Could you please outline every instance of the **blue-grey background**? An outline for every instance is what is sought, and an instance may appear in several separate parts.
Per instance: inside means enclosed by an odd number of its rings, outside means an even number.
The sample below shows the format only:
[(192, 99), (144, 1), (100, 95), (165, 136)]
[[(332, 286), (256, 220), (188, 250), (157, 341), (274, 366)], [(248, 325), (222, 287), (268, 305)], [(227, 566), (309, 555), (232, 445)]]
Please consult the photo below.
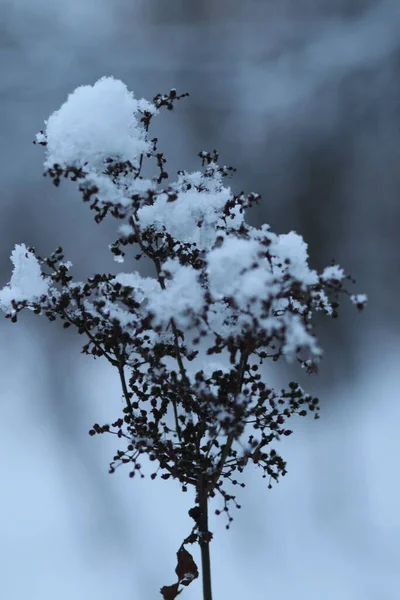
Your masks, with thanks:
[[(213, 518), (212, 564), (215, 599), (270, 598), (308, 600), (398, 600), (400, 579), (399, 361), (400, 91), (400, 4), (398, 0), (112, 0), (0, 0), (0, 94), (1, 286), (9, 280), (13, 244), (24, 242), (45, 256), (61, 243), (80, 277), (115, 268), (106, 246), (113, 240), (114, 222), (97, 226), (71, 183), (56, 189), (42, 175), (43, 149), (31, 143), (44, 121), (78, 85), (92, 83), (105, 74), (122, 79), (137, 96), (150, 98), (173, 87), (192, 95), (154, 123), (171, 169), (196, 168), (198, 150), (218, 148), (223, 163), (238, 167), (233, 189), (260, 192), (264, 197), (262, 207), (251, 216), (252, 222), (267, 221), (278, 233), (295, 229), (309, 242), (312, 266), (322, 267), (334, 258), (358, 279), (355, 291), (369, 294), (368, 311), (360, 314), (346, 306), (339, 321), (317, 323), (326, 355), (319, 377), (304, 381), (296, 371), (270, 368), (267, 375), (278, 384), (297, 377), (323, 400), (321, 421), (298, 420), (295, 434), (281, 445), (290, 473), (271, 492), (257, 470), (249, 468), (231, 531), (225, 531), (224, 517)], [(194, 499), (172, 483), (130, 479), (124, 469), (109, 477), (106, 467), (116, 447), (111, 436), (91, 438), (86, 434), (94, 421), (105, 422), (118, 415), (121, 405), (118, 380), (109, 365), (80, 355), (81, 339), (42, 319), (25, 314), (17, 325), (1, 321), (0, 366), (0, 597), (7, 599), (158, 599), (160, 586), (174, 582), (175, 552), (192, 525), (187, 513)], [(200, 580), (182, 593), (187, 600), (201, 598)]]

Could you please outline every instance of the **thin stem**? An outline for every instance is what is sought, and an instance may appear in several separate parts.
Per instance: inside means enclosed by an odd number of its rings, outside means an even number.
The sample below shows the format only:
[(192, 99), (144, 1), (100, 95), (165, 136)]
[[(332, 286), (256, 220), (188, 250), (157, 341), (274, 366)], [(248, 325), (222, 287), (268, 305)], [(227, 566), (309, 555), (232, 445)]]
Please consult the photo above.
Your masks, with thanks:
[[(139, 166), (138, 171), (134, 177), (135, 180), (141, 176), (142, 166), (143, 168), (144, 153), (142, 152), (140, 156), (139, 162)], [(151, 116), (150, 116), (149, 120), (144, 126), (144, 127), (146, 134), (148, 133), (150, 124)]]
[[(179, 346), (179, 340), (178, 331), (174, 319), (170, 321), (174, 337), (174, 341), (177, 355), (176, 357), (183, 382), (187, 385), (189, 385), (189, 380), (188, 380), (185, 368), (183, 364), (182, 358)], [(161, 275), (161, 267), (159, 259), (153, 257), (153, 261), (155, 265), (158, 280), (162, 289), (165, 290), (166, 288), (164, 279)]]
[[(166, 287), (164, 279), (161, 275), (161, 267), (160, 260), (155, 256), (144, 246), (140, 237), (140, 231), (138, 226), (133, 217), (130, 222), (134, 229), (137, 241), (143, 253), (150, 258), (153, 262), (155, 266), (158, 280), (162, 289), (165, 291)], [(185, 368), (183, 364), (182, 358), (179, 346), (179, 340), (178, 331), (173, 318), (170, 322), (174, 337), (174, 341), (177, 355), (177, 360), (183, 383), (184, 382), (187, 386), (190, 383), (187, 376)]]
[(203, 596), (203, 600), (212, 600), (211, 570), (210, 557), (210, 535), (208, 529), (208, 492), (204, 474), (201, 474), (199, 478), (198, 491), (198, 499), (200, 511), (200, 515), (198, 520), (199, 542), (201, 551), (202, 573)]
[[(221, 476), (224, 467), (232, 446), (233, 442), (235, 438), (235, 432), (232, 432), (228, 435), (226, 443), (222, 448), (220, 459), (218, 463), (217, 469), (216, 473), (214, 477), (214, 485), (216, 485)], [(243, 383), (243, 379), (248, 360), (249, 354), (248, 352), (242, 351), (240, 361), (238, 368), (238, 375), (237, 382), (236, 397), (240, 394), (242, 387)]]
[(123, 393), (126, 403), (131, 415), (133, 416), (133, 407), (131, 401), (131, 396), (128, 390), (123, 365), (119, 361), (116, 366), (117, 366), (120, 378)]
[[(75, 322), (74, 318), (69, 316), (65, 310), (62, 310), (62, 313), (61, 313), (68, 322), (77, 327), (82, 327), (86, 334), (89, 339), (97, 349), (101, 351), (102, 355), (109, 361), (112, 366), (117, 366), (117, 361), (111, 357), (101, 345), (96, 340), (84, 323), (79, 325)], [(82, 311), (82, 307), (81, 308)]]
[[(166, 290), (164, 279), (161, 275), (161, 269), (160, 260), (146, 249), (141, 240), (139, 227), (132, 217), (131, 224), (134, 229), (138, 244), (144, 254), (152, 260), (155, 266), (158, 280), (162, 289)], [(188, 387), (190, 385), (183, 362), (180, 350), (178, 331), (175, 323), (172, 318), (170, 322), (174, 337), (174, 343), (176, 351), (176, 358), (183, 383)], [(177, 436), (180, 442), (182, 441), (182, 435), (178, 417), (178, 413), (176, 401), (172, 399), (172, 403)]]

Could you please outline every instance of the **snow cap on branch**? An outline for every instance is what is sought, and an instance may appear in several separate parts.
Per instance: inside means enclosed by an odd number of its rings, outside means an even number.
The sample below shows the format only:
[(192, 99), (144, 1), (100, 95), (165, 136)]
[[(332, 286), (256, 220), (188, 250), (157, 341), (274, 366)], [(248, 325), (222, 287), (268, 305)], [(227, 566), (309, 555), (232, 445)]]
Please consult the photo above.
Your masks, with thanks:
[[(176, 200), (171, 203), (167, 194), (159, 194), (153, 205), (143, 206), (138, 212), (138, 217), (141, 227), (151, 227), (158, 231), (166, 230), (177, 240), (187, 243), (195, 244), (200, 249), (209, 249), (215, 242), (217, 226), (222, 226), (225, 206), (232, 196), (231, 189), (223, 185), (223, 179), (221, 173), (211, 168), (209, 176), (205, 177), (203, 173), (199, 172), (179, 174), (177, 182), (172, 187), (176, 190), (177, 196)], [(245, 218), (237, 209), (228, 225), (233, 229), (239, 228)]]
[(42, 278), (40, 265), (33, 253), (28, 251), (24, 243), (15, 246), (10, 257), (14, 267), (11, 279), (8, 285), (0, 290), (0, 308), (5, 312), (13, 312), (12, 301), (21, 302), (25, 301), (31, 302), (39, 300), (42, 295), (47, 294), (48, 290), (48, 283)]
[(275, 241), (272, 242), (270, 249), (271, 253), (276, 256), (275, 263), (283, 263), (287, 265), (287, 272), (296, 280), (300, 282), (302, 286), (313, 285), (318, 282), (318, 275), (314, 270), (310, 270), (308, 263), (308, 256), (307, 245), (302, 236), (293, 231), (286, 234), (282, 234), (276, 237)]
[(142, 152), (146, 151), (149, 147), (143, 126), (137, 120), (138, 110), (145, 110), (154, 114), (156, 110), (153, 104), (144, 100), (136, 100), (133, 95), (122, 82), (111, 77), (103, 77), (93, 85), (84, 85), (77, 88), (68, 98), (58, 111), (54, 112), (45, 123), (45, 132), (36, 136), (37, 143), (47, 142), (45, 167), (50, 168), (56, 163), (63, 167), (68, 166), (84, 167), (88, 170), (99, 173), (103, 172), (104, 160), (110, 157), (123, 161), (135, 163)]

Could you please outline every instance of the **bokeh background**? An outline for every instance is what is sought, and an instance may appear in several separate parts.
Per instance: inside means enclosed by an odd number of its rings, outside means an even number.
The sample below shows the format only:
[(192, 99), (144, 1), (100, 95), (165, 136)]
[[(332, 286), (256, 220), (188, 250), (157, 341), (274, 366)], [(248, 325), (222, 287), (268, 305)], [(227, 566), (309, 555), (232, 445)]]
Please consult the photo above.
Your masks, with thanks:
[[(97, 226), (71, 183), (57, 189), (42, 175), (43, 149), (31, 143), (44, 121), (78, 85), (92, 83), (105, 74), (122, 79), (137, 96), (150, 98), (173, 87), (192, 95), (154, 123), (172, 171), (198, 167), (197, 151), (218, 148), (222, 162), (239, 168), (231, 187), (263, 193), (263, 205), (249, 216), (252, 223), (268, 222), (276, 232), (299, 231), (309, 244), (312, 267), (322, 267), (334, 259), (357, 279), (355, 291), (369, 294), (369, 308), (362, 314), (344, 304), (340, 320), (317, 323), (326, 356), (318, 376), (306, 380), (295, 370), (270, 368), (271, 381), (279, 385), (296, 377), (322, 400), (322, 419), (316, 422), (299, 419), (293, 436), (281, 444), (290, 472), (271, 492), (255, 468), (249, 468), (230, 532), (225, 530), (224, 517), (213, 518), (212, 567), (215, 599), (398, 600), (400, 584), (399, 364), (400, 210), (400, 4), (397, 0), (108, 0), (0, 0), (0, 248), (1, 286), (9, 281), (11, 266), (9, 255), (15, 243), (31, 244), (44, 256), (62, 244), (78, 278), (116, 268), (107, 247), (114, 237), (114, 222)], [(118, 379), (107, 363), (80, 355), (81, 339), (44, 320), (23, 314), (18, 325), (0, 321), (0, 573), (0, 597), (9, 600), (30, 598), (147, 600), (160, 598), (159, 587), (175, 582), (175, 552), (192, 525), (187, 513), (194, 500), (172, 483), (128, 478), (126, 469), (109, 476), (106, 469), (116, 446), (107, 436), (90, 438), (87, 433), (94, 421), (105, 422), (119, 414), (121, 402)], [(201, 598), (200, 580), (182, 593), (187, 600)]]

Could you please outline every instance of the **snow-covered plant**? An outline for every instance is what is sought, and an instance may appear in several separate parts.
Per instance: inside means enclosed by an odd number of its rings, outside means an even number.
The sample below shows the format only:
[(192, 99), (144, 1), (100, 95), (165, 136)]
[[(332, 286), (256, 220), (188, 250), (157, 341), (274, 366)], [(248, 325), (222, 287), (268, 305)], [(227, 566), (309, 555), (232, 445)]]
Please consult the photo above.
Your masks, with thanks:
[[(118, 236), (110, 248), (117, 263), (129, 262), (126, 272), (91, 275), (86, 282), (73, 281), (70, 262), (65, 262), (62, 247), (47, 258), (41, 258), (34, 249), (18, 244), (11, 255), (14, 268), (10, 283), (0, 291), (0, 307), (13, 322), (25, 307), (52, 320), (61, 319), (64, 328), (75, 327), (86, 339), (82, 353), (105, 358), (118, 370), (125, 407), (112, 424), (94, 424), (89, 434), (115, 433), (123, 445), (110, 464), (111, 474), (120, 464), (128, 464), (131, 477), (142, 475), (145, 456), (154, 467), (151, 478), (176, 479), (184, 492), (194, 489), (194, 502), (189, 514), (195, 524), (177, 552), (176, 582), (161, 589), (164, 600), (173, 600), (199, 573), (187, 544), (200, 544), (204, 600), (212, 600), (209, 545), (213, 536), (208, 527), (209, 498), (221, 497), (221, 504), (215, 513), (225, 512), (229, 527), (231, 502), (239, 507), (228, 485), (246, 485), (236, 478), (250, 462), (260, 467), (269, 484), (286, 473), (286, 463), (277, 451), (279, 439), (292, 433), (287, 423), (294, 414), (318, 416), (319, 402), (293, 381), (283, 390), (273, 390), (264, 378), (263, 364), (281, 359), (295, 360), (310, 373), (314, 371), (322, 353), (313, 332), (312, 316), (319, 311), (336, 318), (341, 293), (347, 295), (361, 310), (367, 298), (348, 294), (345, 284), (347, 278), (341, 268), (333, 264), (319, 273), (308, 266), (307, 245), (296, 232), (278, 236), (266, 225), (256, 229), (245, 222), (245, 211), (260, 200), (259, 194), (234, 194), (225, 182), (235, 169), (218, 164), (218, 153), (200, 152), (202, 169), (192, 173), (180, 170), (175, 181), (169, 183), (164, 154), (158, 150), (158, 140), (149, 136), (150, 124), (163, 107), (172, 110), (176, 101), (188, 94), (178, 95), (175, 89), (150, 101), (135, 99), (122, 82), (106, 76), (93, 85), (78, 87), (49, 119), (35, 141), (46, 148), (45, 170), (57, 187), (63, 177), (78, 182), (83, 199), (94, 212), (97, 224), (109, 215), (119, 221)], [(146, 278), (133, 269), (133, 261), (144, 257), (152, 261), (155, 276)], [(155, 176), (146, 179), (143, 172), (145, 160), (155, 162)]]

